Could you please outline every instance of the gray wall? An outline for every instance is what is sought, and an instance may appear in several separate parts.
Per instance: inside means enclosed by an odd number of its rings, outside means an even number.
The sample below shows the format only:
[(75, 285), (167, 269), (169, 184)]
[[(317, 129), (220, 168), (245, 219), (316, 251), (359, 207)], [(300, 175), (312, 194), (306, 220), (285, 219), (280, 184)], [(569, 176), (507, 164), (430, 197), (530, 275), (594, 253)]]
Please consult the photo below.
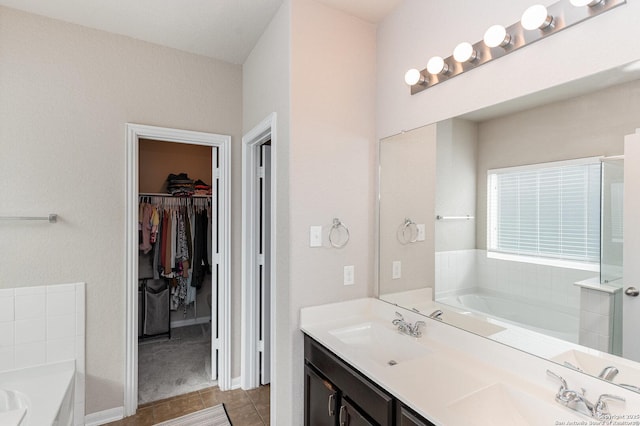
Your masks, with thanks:
[[(82, 281), (86, 282), (86, 367), (87, 375), (86, 414), (123, 406), (125, 319), (124, 255), (125, 128), (128, 122), (232, 135), (233, 146), (232, 217), (240, 216), (240, 148), (242, 108), (242, 78), (240, 66), (115, 35), (0, 7), (0, 215), (44, 215), (51, 212), (60, 214), (58, 224), (7, 223), (0, 226), (0, 288), (7, 288)], [(239, 347), (239, 221), (234, 221), (232, 264), (234, 311), (232, 326), (234, 349)], [(231, 376), (239, 376), (239, 350), (234, 350)]]
[[(476, 198), (477, 126), (475, 122), (456, 118), (437, 123), (437, 148), (435, 202), (435, 214), (443, 216), (475, 216)], [(435, 252), (443, 251), (473, 249), (476, 245), (475, 226), (477, 220), (441, 220), (435, 222)]]
[[(421, 288), (434, 286), (434, 198), (436, 175), (436, 125), (430, 125), (380, 141), (380, 238), (379, 290), (380, 294), (386, 294)], [(398, 237), (398, 232), (406, 217), (418, 224), (425, 224), (425, 241), (403, 244)], [(401, 261), (401, 278), (392, 280), (392, 265), (394, 261)], [(405, 235), (410, 238), (410, 231)]]
[[(640, 3), (631, 1), (615, 9), (512, 53), (505, 57), (479, 67), (442, 84), (412, 96), (403, 80), (404, 73), (411, 68), (423, 68), (427, 57), (434, 55), (447, 57), (460, 40), (479, 41), (488, 27), (498, 22), (508, 25), (519, 21), (524, 10), (531, 5), (531, 0), (452, 0), (445, 2), (433, 2), (421, 0), (404, 0), (378, 25), (377, 93), (377, 134), (381, 138), (440, 121), (546, 89), (640, 59), (640, 43), (630, 42), (637, 39), (638, 17), (640, 13)], [(541, 4), (549, 6), (556, 0), (540, 0)]]

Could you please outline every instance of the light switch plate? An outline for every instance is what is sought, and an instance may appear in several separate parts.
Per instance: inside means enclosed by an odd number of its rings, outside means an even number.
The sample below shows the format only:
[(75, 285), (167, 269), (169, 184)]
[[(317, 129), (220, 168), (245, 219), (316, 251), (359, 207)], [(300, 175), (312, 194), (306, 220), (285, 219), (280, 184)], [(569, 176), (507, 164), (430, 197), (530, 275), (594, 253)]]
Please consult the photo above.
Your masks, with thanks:
[(392, 264), (392, 279), (400, 279), (401, 277), (401, 261), (393, 261)]
[(416, 241), (425, 241), (426, 238), (425, 233), (425, 224), (418, 224), (416, 225), (417, 229), (417, 234)]
[(355, 281), (354, 276), (354, 265), (344, 266), (344, 285), (354, 285)]
[(321, 247), (322, 245), (322, 226), (310, 226), (309, 241), (310, 248), (311, 247)]

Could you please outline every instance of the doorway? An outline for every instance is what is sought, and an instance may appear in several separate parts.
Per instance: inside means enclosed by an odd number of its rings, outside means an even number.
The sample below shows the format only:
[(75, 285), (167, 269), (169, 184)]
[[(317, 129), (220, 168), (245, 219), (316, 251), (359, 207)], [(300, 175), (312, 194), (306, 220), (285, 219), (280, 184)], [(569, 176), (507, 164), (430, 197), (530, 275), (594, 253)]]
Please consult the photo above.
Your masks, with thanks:
[(217, 385), (217, 367), (212, 361), (212, 331), (218, 322), (212, 289), (217, 289), (217, 267), (212, 260), (213, 249), (218, 246), (218, 198), (217, 179), (213, 179), (213, 168), (218, 165), (218, 147), (143, 139), (139, 139), (139, 215), (138, 308), (138, 404), (144, 404), (196, 391)]
[(275, 123), (276, 117), (275, 112), (243, 137), (242, 155), (243, 159), (243, 213), (242, 217), (243, 237), (242, 265), (243, 270), (242, 289), (242, 334), (241, 373), (243, 389), (252, 389), (262, 385), (270, 384), (275, 370), (273, 353), (275, 306), (273, 295), (276, 287), (276, 269), (275, 232), (276, 228), (275, 165), (275, 154), (276, 144)]
[(211, 267), (212, 275), (211, 309), (218, 315), (211, 315), (210, 339), (211, 377), (218, 380), (218, 385), (222, 391), (231, 388), (230, 365), (230, 162), (230, 136), (196, 132), (132, 124), (127, 124), (126, 225), (126, 336), (125, 389), (124, 416), (135, 415), (138, 403), (138, 364), (139, 304), (138, 281), (139, 273), (138, 260), (139, 246), (138, 242), (139, 186), (140, 167), (139, 163), (140, 141), (144, 139), (191, 145), (211, 147), (211, 183), (216, 189), (215, 224), (211, 223), (211, 239), (218, 243), (212, 245)]

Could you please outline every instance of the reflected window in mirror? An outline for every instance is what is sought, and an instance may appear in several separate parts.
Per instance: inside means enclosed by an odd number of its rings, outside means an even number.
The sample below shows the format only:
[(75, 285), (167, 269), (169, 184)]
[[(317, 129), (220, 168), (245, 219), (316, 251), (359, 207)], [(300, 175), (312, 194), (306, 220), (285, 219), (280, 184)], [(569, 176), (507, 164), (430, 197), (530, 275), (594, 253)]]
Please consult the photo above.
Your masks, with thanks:
[(600, 253), (601, 163), (599, 158), (582, 159), (489, 170), (487, 191), (488, 195), (487, 212), (488, 221), (487, 244), (487, 256), (493, 258), (595, 271), (599, 270)]

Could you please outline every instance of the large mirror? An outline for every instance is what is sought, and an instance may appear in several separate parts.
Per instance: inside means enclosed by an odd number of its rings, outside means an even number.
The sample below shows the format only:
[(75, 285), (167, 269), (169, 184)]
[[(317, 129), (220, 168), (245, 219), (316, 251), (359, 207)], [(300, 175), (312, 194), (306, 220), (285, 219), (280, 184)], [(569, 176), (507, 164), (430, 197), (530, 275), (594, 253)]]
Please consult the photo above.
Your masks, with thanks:
[(640, 128), (640, 70), (635, 63), (518, 100), (415, 129), (380, 141), (378, 282), (379, 298), (428, 316), (640, 392), (640, 353), (623, 353), (623, 208), (624, 168), (640, 166), (624, 162), (625, 137)]

